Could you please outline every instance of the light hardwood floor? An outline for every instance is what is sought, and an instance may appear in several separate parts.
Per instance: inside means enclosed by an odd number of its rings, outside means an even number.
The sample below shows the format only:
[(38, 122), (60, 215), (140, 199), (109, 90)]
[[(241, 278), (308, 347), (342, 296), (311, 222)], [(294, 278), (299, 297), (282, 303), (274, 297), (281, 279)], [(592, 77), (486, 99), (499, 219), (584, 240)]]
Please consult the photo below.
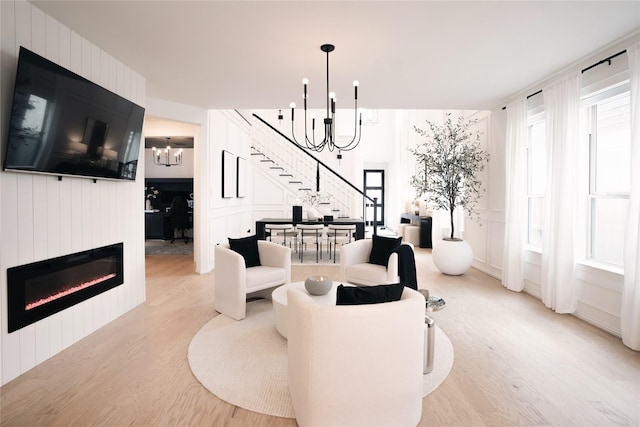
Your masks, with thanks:
[[(640, 354), (623, 346), (620, 340), (571, 316), (554, 314), (533, 297), (505, 290), (497, 281), (473, 269), (462, 277), (446, 277), (433, 269), (429, 250), (416, 249), (419, 285), (446, 299), (446, 308), (432, 315), (454, 344), (455, 359), (451, 373), (442, 385), (424, 399), (421, 426), (534, 426), (640, 426)], [(147, 302), (6, 385), (0, 389), (2, 426), (66, 426), (70, 425), (143, 426), (296, 426), (295, 420), (272, 417), (243, 410), (218, 399), (201, 386), (191, 373), (186, 357), (188, 345), (193, 335), (216, 314), (213, 308), (213, 275), (195, 275), (191, 256), (147, 256)], [(336, 278), (337, 267), (293, 266), (294, 279), (302, 279), (311, 274), (326, 272)]]

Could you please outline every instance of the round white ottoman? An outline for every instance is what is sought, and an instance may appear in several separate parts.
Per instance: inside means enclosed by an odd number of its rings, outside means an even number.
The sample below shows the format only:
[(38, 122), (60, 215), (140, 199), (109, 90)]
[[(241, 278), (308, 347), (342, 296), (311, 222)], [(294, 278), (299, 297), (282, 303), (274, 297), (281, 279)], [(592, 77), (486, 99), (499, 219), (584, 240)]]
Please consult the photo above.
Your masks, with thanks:
[(404, 241), (411, 243), (415, 246), (419, 246), (420, 240), (420, 227), (416, 225), (408, 225), (404, 227)]

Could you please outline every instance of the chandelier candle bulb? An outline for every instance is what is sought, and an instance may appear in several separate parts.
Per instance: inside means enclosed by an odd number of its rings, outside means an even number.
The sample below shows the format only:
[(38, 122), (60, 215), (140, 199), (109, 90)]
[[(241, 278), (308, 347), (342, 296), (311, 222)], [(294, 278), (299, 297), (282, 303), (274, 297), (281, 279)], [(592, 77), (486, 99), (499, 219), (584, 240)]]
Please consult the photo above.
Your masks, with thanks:
[(315, 119), (312, 117), (312, 131), (310, 136), (307, 130), (307, 118), (308, 78), (302, 79), (303, 87), (304, 111), (304, 142), (298, 142), (295, 135), (294, 112), (295, 104), (291, 103), (292, 113), (291, 134), (293, 141), (301, 148), (319, 152), (324, 150), (325, 146), (331, 151), (337, 149), (343, 151), (348, 151), (357, 147), (361, 139), (361, 127), (362, 123), (358, 121), (357, 89), (360, 83), (357, 80), (353, 81), (354, 89), (354, 107), (355, 111), (354, 120), (355, 133), (351, 141), (342, 145), (337, 144), (335, 137), (334, 117), (335, 117), (337, 99), (334, 92), (330, 92), (329, 83), (329, 53), (335, 50), (335, 46), (331, 44), (325, 44), (320, 47), (322, 52), (326, 53), (326, 116), (324, 119), (324, 136), (322, 140), (317, 142), (313, 130), (315, 130)]
[[(168, 167), (173, 166), (178, 166), (182, 164), (182, 153), (184, 151), (180, 149), (171, 156), (171, 146), (167, 144), (166, 149), (157, 149), (156, 147), (152, 147), (153, 157), (153, 161), (155, 165)], [(167, 143), (171, 138), (167, 137)], [(162, 154), (164, 151), (164, 157)]]

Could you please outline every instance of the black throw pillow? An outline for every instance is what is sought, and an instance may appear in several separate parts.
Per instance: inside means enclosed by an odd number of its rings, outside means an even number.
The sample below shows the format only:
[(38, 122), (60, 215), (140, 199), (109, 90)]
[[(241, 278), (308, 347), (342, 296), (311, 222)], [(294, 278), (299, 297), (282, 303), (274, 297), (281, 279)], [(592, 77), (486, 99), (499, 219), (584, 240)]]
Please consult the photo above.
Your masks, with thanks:
[(228, 238), (229, 244), (231, 249), (236, 252), (242, 255), (245, 261), (246, 268), (253, 267), (261, 265), (259, 256), (258, 245), (258, 240), (256, 235), (236, 239)]
[(347, 305), (372, 304), (396, 301), (400, 299), (404, 288), (403, 284), (400, 283), (396, 284), (386, 284), (382, 285), (357, 287), (353, 286), (345, 286), (341, 284), (337, 287), (336, 300), (336, 305)]
[(401, 245), (402, 237), (392, 238), (375, 235), (373, 235), (373, 239), (372, 248), (369, 259), (369, 263), (385, 266), (387, 266), (389, 257), (394, 250)]

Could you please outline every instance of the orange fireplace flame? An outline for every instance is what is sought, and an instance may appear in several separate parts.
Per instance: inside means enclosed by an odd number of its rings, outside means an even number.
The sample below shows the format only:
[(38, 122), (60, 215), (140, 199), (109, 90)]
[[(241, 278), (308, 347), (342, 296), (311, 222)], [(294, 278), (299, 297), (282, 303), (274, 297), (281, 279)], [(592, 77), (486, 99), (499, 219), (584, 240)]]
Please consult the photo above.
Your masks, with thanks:
[(115, 272), (86, 282), (81, 283), (66, 290), (58, 292), (55, 294), (45, 298), (26, 304), (25, 309), (27, 311), (51, 302), (63, 297), (74, 293), (110, 279), (116, 276)]

